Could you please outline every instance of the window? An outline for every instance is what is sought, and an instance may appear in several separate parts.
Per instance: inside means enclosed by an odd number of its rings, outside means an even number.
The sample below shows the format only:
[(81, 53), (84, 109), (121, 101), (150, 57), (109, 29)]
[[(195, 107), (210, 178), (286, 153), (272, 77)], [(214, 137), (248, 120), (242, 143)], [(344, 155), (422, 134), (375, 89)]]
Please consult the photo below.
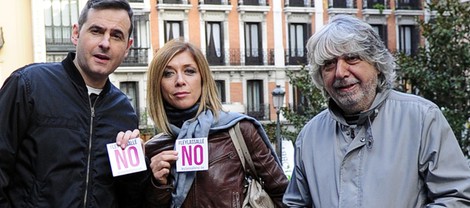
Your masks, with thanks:
[(220, 22), (207, 22), (206, 25), (206, 42), (207, 44), (206, 57), (208, 60), (209, 64), (214, 65), (223, 65), (224, 63), (224, 57), (223, 36), (223, 32), (222, 23)]
[(288, 62), (290, 65), (297, 65), (306, 64), (307, 60), (306, 59), (306, 53), (305, 46), (308, 39), (309, 32), (310, 28), (308, 24), (304, 23), (291, 23), (289, 26), (289, 46), (288, 55), (289, 59)]
[(306, 110), (309, 106), (309, 102), (308, 100), (300, 90), (296, 87), (293, 88), (294, 102), (294, 107), (293, 105), (295, 112), (296, 112), (300, 115), (304, 115)]
[(78, 0), (44, 0), (44, 14), (46, 45), (47, 62), (61, 61), (66, 56), (69, 51), (76, 50), (70, 39), (72, 31), (72, 27), (74, 23), (78, 22), (79, 11), (78, 6)]
[(183, 25), (181, 21), (165, 21), (165, 42), (169, 42), (168, 41), (176, 38), (183, 37)]
[(400, 25), (399, 28), (399, 51), (408, 55), (412, 55), (416, 54), (418, 48), (419, 42), (419, 36), (418, 27), (414, 25)]
[(247, 83), (247, 114), (255, 118), (260, 120), (264, 120), (266, 119), (265, 114), (265, 107), (263, 97), (263, 84), (262, 80), (248, 80)]
[(385, 45), (386, 47), (387, 45), (387, 26), (385, 25), (381, 25), (371, 24), (372, 28), (378, 33), (381, 39)]
[(225, 82), (224, 80), (215, 80), (217, 91), (218, 96), (219, 100), (223, 103), (226, 103)]
[(122, 92), (124, 92), (127, 96), (132, 106), (135, 110), (137, 114), (138, 115), (139, 115), (138, 102), (138, 82), (121, 82), (120, 84), (120, 88)]
[(261, 65), (262, 63), (262, 54), (261, 35), (260, 24), (258, 23), (249, 22), (245, 24), (245, 61), (247, 65)]
[(126, 65), (147, 65), (148, 61), (148, 51), (150, 47), (149, 27), (148, 25), (149, 21), (148, 15), (134, 15), (133, 22), (134, 20), (134, 28), (132, 33), (132, 37), (134, 41), (129, 51), (129, 53), (123, 64)]

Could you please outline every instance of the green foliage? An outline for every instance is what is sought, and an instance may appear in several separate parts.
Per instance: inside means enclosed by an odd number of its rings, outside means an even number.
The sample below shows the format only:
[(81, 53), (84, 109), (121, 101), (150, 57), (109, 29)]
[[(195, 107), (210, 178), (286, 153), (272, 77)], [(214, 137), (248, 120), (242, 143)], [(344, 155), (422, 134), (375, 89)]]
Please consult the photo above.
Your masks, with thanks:
[(313, 85), (308, 69), (304, 65), (300, 70), (294, 71), (287, 70), (286, 74), (289, 79), (289, 83), (298, 91), (303, 95), (303, 103), (298, 103), (297, 106), (292, 106), (284, 108), (282, 111), (283, 116), (294, 126), (294, 130), (289, 130), (285, 128), (282, 129), (282, 135), (290, 140), (295, 141), (298, 134), (305, 124), (312, 118), (322, 110), (326, 108), (326, 101), (319, 90)]
[(427, 5), (430, 10), (436, 13), (429, 22), (420, 21), (420, 25), (422, 29), (422, 34), (426, 41), (425, 47), (420, 47), (417, 54), (412, 56), (408, 56), (404, 54), (397, 54), (397, 64), (400, 70), (398, 72), (399, 78), (406, 81), (408, 85), (401, 85), (400, 88), (406, 91), (411, 91), (436, 103), (442, 110), (454, 131), (458, 139), (464, 153), (468, 156), (470, 147), (468, 129), (465, 125), (470, 115), (470, 4), (460, 3), (459, 0), (447, 0), (443, 1), (434, 1), (434, 3)]
[(381, 14), (382, 14), (384, 9), (385, 9), (385, 5), (381, 3), (376, 3), (373, 5), (373, 9), (378, 9), (380, 13)]

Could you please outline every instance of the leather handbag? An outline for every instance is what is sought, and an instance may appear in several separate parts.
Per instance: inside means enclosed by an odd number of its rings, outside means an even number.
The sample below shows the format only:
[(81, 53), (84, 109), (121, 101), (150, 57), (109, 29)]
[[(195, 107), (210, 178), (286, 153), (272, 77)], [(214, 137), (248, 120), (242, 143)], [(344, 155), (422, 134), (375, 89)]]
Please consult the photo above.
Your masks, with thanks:
[[(230, 128), (229, 133), (235, 147), (245, 172), (245, 179), (247, 183), (245, 192), (246, 194), (243, 203), (242, 208), (271, 208), (275, 207), (273, 202), (269, 195), (263, 188), (263, 184), (262, 180), (258, 176), (251, 157), (240, 129), (238, 122), (234, 127)], [(248, 168), (246, 167), (245, 160), (248, 164)]]

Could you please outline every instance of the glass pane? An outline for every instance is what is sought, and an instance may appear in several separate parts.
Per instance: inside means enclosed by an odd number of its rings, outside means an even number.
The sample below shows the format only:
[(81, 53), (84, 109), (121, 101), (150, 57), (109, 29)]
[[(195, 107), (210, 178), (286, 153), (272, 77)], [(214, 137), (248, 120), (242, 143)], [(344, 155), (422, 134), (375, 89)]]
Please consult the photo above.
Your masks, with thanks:
[(53, 25), (56, 26), (60, 26), (62, 23), (61, 18), (62, 20), (61, 13), (61, 4), (60, 0), (55, 0), (52, 2), (53, 18)]
[(301, 25), (297, 25), (296, 27), (297, 31), (296, 42), (297, 43), (296, 46), (297, 53), (296, 54), (297, 56), (302, 57), (304, 56), (303, 46), (304, 44), (304, 35), (303, 26)]
[(71, 0), (70, 3), (70, 9), (71, 23), (73, 24), (78, 22), (78, 15), (79, 17), (78, 10), (78, 1), (76, 0)]
[(258, 25), (254, 24), (252, 24), (251, 27), (251, 36), (252, 34), (251, 41), (251, 46), (252, 54), (254, 57), (258, 57)]
[(70, 12), (70, 6), (68, 0), (64, 0), (61, 2), (62, 14), (61, 12), (62, 20), (62, 24), (63, 26), (67, 26), (71, 25), (70, 18), (71, 13)]
[(295, 33), (296, 33), (295, 29), (295, 25), (293, 24), (291, 24), (290, 27), (290, 56), (293, 57), (295, 56), (295, 35), (296, 37)]
[(44, 0), (44, 8), (45, 22), (45, 26), (51, 26), (52, 24), (52, 2), (49, 0)]

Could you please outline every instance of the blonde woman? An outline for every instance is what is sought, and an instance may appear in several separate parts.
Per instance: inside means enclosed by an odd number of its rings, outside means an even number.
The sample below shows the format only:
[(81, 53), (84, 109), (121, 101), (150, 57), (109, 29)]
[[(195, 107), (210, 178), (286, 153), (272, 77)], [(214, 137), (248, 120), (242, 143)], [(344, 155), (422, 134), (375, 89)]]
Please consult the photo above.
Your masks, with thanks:
[[(287, 185), (288, 181), (280, 166), (276, 155), (261, 124), (254, 119), (243, 114), (226, 112), (222, 111), (222, 106), (217, 96), (215, 82), (211, 74), (208, 63), (201, 51), (191, 44), (180, 40), (172, 40), (164, 45), (157, 53), (150, 65), (148, 75), (148, 106), (150, 114), (159, 132), (167, 136), (158, 136), (146, 144), (146, 151), (151, 160), (150, 166), (153, 176), (146, 198), (149, 207), (240, 207), (244, 199), (245, 173), (228, 131), (231, 127), (238, 123), (253, 159), (255, 168), (264, 183), (265, 189), (273, 200), (277, 207), (282, 207), (282, 198)], [(191, 138), (203, 138), (208, 137), (209, 166), (208, 170), (189, 172), (176, 172), (175, 163), (179, 155), (173, 146), (176, 140)]]

